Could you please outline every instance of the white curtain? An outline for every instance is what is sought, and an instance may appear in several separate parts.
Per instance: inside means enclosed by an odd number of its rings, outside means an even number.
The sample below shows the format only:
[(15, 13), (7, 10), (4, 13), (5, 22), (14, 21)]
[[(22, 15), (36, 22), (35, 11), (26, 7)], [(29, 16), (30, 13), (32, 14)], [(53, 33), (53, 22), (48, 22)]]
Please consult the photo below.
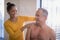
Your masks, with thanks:
[(42, 0), (42, 8), (44, 8), (48, 10), (48, 16), (47, 23), (50, 27), (56, 31), (56, 37), (57, 39), (55, 40), (60, 40), (60, 0)]

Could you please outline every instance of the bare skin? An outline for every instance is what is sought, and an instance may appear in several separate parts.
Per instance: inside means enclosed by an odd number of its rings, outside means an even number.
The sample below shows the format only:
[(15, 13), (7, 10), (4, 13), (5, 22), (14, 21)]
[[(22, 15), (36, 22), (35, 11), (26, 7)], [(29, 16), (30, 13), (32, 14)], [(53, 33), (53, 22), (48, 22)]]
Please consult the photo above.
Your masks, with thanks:
[(56, 37), (54, 31), (46, 25), (45, 25), (42, 27), (38, 26), (34, 23), (32, 24), (27, 25), (28, 28), (26, 36), (26, 40), (56, 40)]
[(26, 35), (26, 40), (56, 40), (56, 35), (54, 31), (49, 27), (48, 27), (46, 23), (47, 15), (48, 14), (46, 10), (44, 9), (38, 9), (35, 15), (36, 21), (37, 22), (25, 25), (24, 29), (25, 27), (29, 27), (26, 29), (28, 29)]

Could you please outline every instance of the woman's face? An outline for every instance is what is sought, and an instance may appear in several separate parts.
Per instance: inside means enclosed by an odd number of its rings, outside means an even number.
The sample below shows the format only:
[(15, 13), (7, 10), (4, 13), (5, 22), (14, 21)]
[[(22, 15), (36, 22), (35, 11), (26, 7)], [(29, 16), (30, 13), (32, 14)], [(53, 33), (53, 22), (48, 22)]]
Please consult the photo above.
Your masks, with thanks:
[(14, 5), (9, 11), (9, 13), (10, 17), (14, 18), (16, 16), (17, 12), (17, 9)]

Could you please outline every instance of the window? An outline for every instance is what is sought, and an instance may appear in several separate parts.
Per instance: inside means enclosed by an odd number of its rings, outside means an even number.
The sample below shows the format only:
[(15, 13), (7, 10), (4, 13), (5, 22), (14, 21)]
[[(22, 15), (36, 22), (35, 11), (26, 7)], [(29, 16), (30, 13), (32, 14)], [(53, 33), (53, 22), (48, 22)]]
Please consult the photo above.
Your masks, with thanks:
[[(59, 4), (60, 4), (60, 0), (37, 0), (37, 3), (38, 5), (37, 5), (37, 10), (40, 7), (44, 8), (44, 9), (47, 9), (49, 14), (48, 14), (47, 22), (46, 22), (52, 29), (54, 29), (55, 32), (56, 32), (56, 40), (59, 40), (60, 39), (60, 5)], [(38, 3), (39, 3), (39, 4)]]
[(49, 14), (48, 15), (47, 23), (50, 27), (54, 29), (56, 33), (56, 40), (60, 40), (60, 7), (59, 3), (60, 5), (60, 0), (42, 0), (42, 6), (41, 4), (42, 8), (43, 8), (47, 9)]
[(4, 29), (3, 25), (4, 19), (4, 0), (0, 0), (0, 40), (3, 40), (4, 36)]

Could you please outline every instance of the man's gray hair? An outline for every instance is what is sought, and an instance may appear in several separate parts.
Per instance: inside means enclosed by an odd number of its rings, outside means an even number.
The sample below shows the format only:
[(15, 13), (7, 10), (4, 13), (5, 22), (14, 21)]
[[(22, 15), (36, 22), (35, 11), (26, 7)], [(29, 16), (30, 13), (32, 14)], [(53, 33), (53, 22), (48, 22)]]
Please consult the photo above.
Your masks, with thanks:
[(43, 15), (46, 16), (48, 16), (48, 11), (46, 9), (42, 8), (38, 8), (38, 11), (41, 10), (43, 11)]

